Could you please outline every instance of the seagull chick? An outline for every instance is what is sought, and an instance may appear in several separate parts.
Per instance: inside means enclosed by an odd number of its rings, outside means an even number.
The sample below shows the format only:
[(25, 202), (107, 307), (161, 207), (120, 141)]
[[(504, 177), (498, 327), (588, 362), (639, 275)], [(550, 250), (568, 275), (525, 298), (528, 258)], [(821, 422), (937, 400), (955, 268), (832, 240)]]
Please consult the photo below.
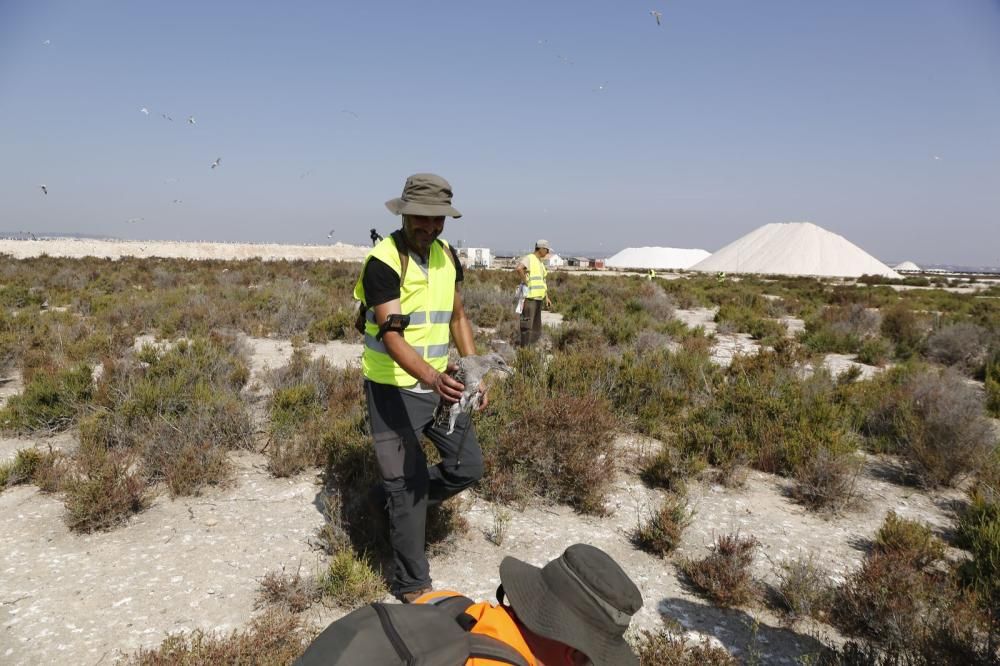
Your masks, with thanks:
[(515, 372), (500, 353), (492, 352), (484, 356), (472, 355), (459, 358), (458, 367), (453, 373), (449, 373), (453, 378), (464, 384), (465, 388), (459, 401), (447, 406), (441, 401), (435, 411), (434, 419), (435, 425), (442, 426), (447, 420), (448, 428), (447, 434), (451, 434), (461, 413), (470, 413), (479, 407), (483, 394), (489, 389), (485, 382), (490, 371), (497, 370), (509, 375)]
[(44, 184), (40, 184), (39, 186), (43, 193), (43, 194), (47, 195), (48, 193), (47, 186)]
[(219, 166), (221, 161), (221, 157), (218, 157), (211, 165), (211, 169), (215, 169)]
[(650, 15), (652, 15), (655, 19), (658, 26), (661, 25), (661, 21), (662, 13), (658, 11), (652, 10), (654, 11), (650, 11)]

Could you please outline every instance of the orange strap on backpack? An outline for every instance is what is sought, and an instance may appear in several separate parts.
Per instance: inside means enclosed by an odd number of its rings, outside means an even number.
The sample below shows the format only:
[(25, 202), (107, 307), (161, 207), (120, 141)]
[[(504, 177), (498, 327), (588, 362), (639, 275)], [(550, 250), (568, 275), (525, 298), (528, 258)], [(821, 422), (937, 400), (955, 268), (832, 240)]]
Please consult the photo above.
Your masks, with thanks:
[[(476, 634), (487, 635), (508, 645), (524, 657), (531, 666), (535, 666), (536, 662), (513, 618), (504, 606), (495, 606), (488, 602), (480, 602), (468, 607), (465, 612), (475, 623), (469, 632)], [(436, 605), (450, 598), (464, 596), (454, 591), (446, 590), (434, 590), (419, 597), (414, 603)], [(491, 659), (473, 657), (466, 662), (466, 666), (502, 666), (502, 662), (498, 662)]]

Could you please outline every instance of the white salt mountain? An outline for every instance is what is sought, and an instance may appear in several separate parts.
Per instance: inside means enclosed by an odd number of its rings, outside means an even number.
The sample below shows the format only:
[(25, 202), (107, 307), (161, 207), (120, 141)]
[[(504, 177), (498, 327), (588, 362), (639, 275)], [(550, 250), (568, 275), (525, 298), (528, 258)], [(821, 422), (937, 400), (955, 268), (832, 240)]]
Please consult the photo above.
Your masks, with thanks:
[(678, 269), (683, 270), (710, 256), (710, 252), (700, 249), (685, 249), (665, 247), (635, 247), (624, 249), (606, 260), (605, 266), (613, 268), (654, 269), (661, 270)]
[(918, 265), (911, 261), (905, 261), (893, 267), (895, 271), (900, 272), (921, 272), (922, 270)]
[(839, 277), (859, 277), (863, 275), (877, 275), (897, 279), (902, 277), (883, 263), (843, 237), (808, 222), (792, 223), (773, 223), (762, 226), (724, 247), (709, 257), (692, 266), (691, 270), (709, 272), (742, 273)]

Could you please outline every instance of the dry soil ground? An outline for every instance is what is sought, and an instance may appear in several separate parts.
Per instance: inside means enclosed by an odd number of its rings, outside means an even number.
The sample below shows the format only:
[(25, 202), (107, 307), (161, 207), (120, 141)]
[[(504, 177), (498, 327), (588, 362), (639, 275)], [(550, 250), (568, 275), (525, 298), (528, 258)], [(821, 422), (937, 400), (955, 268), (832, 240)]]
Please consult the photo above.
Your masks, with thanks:
[[(0, 662), (5, 664), (110, 663), (121, 653), (158, 644), (166, 633), (197, 628), (225, 632), (245, 624), (254, 612), (254, 596), (261, 577), (276, 569), (314, 571), (322, 559), (309, 543), (323, 521), (316, 473), (307, 473), (288, 480), (269, 477), (260, 454), (234, 455), (238, 472), (235, 485), (190, 498), (157, 497), (151, 508), (117, 530), (84, 536), (69, 532), (62, 519), (62, 502), (28, 485), (0, 493)], [(605, 518), (582, 516), (562, 506), (540, 506), (513, 513), (500, 547), (487, 540), (497, 509), (479, 498), (467, 498), (465, 511), (472, 528), (448, 552), (430, 560), (436, 586), (456, 589), (477, 598), (491, 598), (498, 583), (498, 563), (507, 554), (541, 565), (578, 540), (592, 543), (610, 552), (639, 585), (646, 603), (634, 622), (640, 628), (658, 628), (666, 617), (699, 634), (711, 636), (735, 652), (757, 651), (766, 663), (792, 663), (797, 656), (821, 649), (815, 629), (786, 629), (769, 610), (717, 610), (684, 586), (672, 562), (645, 554), (631, 545), (629, 536), (637, 521), (657, 506), (662, 493), (647, 488), (637, 479), (637, 457), (658, 444), (642, 438), (620, 435), (618, 469)], [(757, 537), (764, 546), (754, 568), (763, 580), (774, 580), (774, 563), (804, 552), (815, 552), (834, 579), (858, 563), (867, 542), (889, 509), (946, 530), (956, 493), (928, 494), (883, 481), (885, 461), (869, 459), (860, 508), (843, 516), (822, 518), (787, 499), (784, 479), (752, 472), (744, 489), (732, 490), (706, 482), (694, 484), (689, 495), (696, 514), (677, 556), (703, 556), (716, 535), (737, 530)], [(288, 341), (249, 339), (253, 359), (251, 389), (260, 396), (262, 371), (285, 364), (293, 349)], [(0, 440), (0, 460), (27, 446), (75, 447), (72, 433), (52, 437)], [(332, 343), (310, 347), (338, 365), (355, 361), (359, 346)], [(321, 626), (343, 611), (320, 607), (308, 613)], [(680, 317), (707, 323), (713, 313), (681, 311)], [(16, 376), (0, 389), (6, 395), (20, 388)], [(719, 362), (732, 355), (720, 339)]]

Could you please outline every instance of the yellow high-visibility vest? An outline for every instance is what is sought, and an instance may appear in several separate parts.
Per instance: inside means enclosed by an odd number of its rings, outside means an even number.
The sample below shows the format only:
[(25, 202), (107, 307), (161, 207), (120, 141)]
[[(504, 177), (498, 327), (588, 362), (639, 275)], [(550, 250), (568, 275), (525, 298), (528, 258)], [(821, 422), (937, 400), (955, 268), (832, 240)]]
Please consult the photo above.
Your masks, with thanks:
[(547, 290), (546, 282), (547, 270), (543, 262), (533, 253), (528, 255), (528, 286), (529, 290), (526, 298), (539, 300), (543, 300), (546, 296)]
[[(456, 270), (454, 262), (444, 254), (451, 251), (446, 242), (442, 240), (431, 245), (427, 271), (415, 260), (410, 259), (401, 286), (401, 312), (410, 316), (410, 322), (403, 334), (406, 341), (427, 363), (440, 372), (447, 370), (450, 330), (449, 326), (454, 305)], [(377, 383), (403, 387), (414, 386), (418, 381), (400, 367), (387, 353), (384, 342), (376, 339), (379, 327), (375, 324), (373, 308), (369, 307), (366, 313), (365, 338), (362, 359), (362, 370), (366, 378)], [(365, 267), (371, 258), (376, 258), (388, 265), (399, 275), (402, 269), (399, 252), (391, 235), (378, 243), (365, 258)], [(354, 296), (367, 305), (362, 281), (363, 269), (354, 288)]]

